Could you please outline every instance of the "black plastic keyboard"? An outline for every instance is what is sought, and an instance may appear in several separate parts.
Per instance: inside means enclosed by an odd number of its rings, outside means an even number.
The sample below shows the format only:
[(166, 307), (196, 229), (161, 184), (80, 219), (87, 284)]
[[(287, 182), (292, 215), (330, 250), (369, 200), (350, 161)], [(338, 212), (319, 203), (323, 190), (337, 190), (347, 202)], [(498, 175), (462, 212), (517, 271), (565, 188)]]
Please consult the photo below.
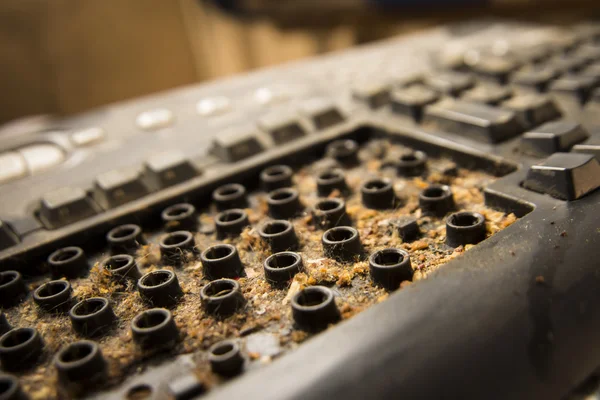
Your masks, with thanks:
[(0, 398), (172, 398), (321, 399), (338, 398), (561, 399), (592, 375), (600, 362), (600, 190), (600, 25), (591, 23), (562, 27), (485, 21), (445, 27), (340, 53), (123, 103), (68, 118), (7, 126), (0, 136), (0, 330)]

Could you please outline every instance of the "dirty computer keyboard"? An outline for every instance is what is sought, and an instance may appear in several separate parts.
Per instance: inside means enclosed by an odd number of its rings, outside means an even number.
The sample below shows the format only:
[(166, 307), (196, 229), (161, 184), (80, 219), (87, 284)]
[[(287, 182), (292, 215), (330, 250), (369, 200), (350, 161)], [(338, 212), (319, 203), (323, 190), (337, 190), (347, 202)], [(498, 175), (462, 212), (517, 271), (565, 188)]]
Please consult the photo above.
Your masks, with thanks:
[(208, 399), (354, 399), (377, 398), (434, 399), (576, 399), (593, 379), (600, 360), (600, 100), (600, 26), (591, 23), (559, 27), (500, 22), (473, 23), (444, 27), (328, 56), (126, 102), (68, 118), (7, 125), (0, 137), (0, 300), (1, 306), (0, 399), (26, 398)]

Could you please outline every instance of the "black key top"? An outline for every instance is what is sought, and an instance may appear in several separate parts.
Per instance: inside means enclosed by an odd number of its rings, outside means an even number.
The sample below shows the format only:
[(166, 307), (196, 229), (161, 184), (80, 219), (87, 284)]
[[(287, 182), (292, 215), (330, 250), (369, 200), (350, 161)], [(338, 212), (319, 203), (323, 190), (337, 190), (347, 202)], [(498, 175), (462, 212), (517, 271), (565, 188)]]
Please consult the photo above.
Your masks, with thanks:
[(474, 87), (463, 94), (462, 100), (471, 102), (480, 103), (491, 105), (496, 105), (512, 96), (512, 90), (505, 86), (501, 86), (494, 84), (482, 84)]
[(595, 79), (590, 77), (577, 75), (569, 75), (562, 77), (551, 83), (549, 89), (551, 93), (560, 96), (566, 96), (572, 99), (577, 100), (580, 104), (584, 104), (588, 99), (591, 92), (597, 85), (598, 81)]
[(556, 104), (549, 96), (532, 93), (526, 93), (516, 95), (502, 104), (502, 107), (514, 111), (524, 127), (529, 128), (540, 125), (551, 120), (559, 118), (561, 114)]
[(590, 154), (566, 153), (556, 153), (551, 156), (543, 163), (539, 165), (535, 165), (531, 167), (523, 184), (525, 188), (538, 192), (547, 194), (559, 199), (566, 200), (576, 200), (593, 191), (600, 187), (600, 164), (596, 158)]
[(80, 188), (64, 187), (49, 192), (42, 197), (40, 207), (39, 215), (40, 219), (45, 226), (51, 229), (58, 228), (77, 221), (90, 217), (98, 212), (97, 207), (93, 203), (84, 190)]
[(506, 83), (510, 74), (515, 71), (518, 65), (516, 61), (506, 57), (484, 57), (472, 66), (472, 70), (479, 76), (492, 80), (497, 83), (502, 84)]
[(453, 96), (457, 96), (462, 92), (470, 88), (474, 85), (474, 79), (470, 75), (454, 72), (441, 72), (437, 74), (428, 76), (425, 80), (425, 84), (431, 88), (441, 93)]
[(395, 113), (408, 116), (418, 122), (422, 119), (423, 111), (424, 107), (437, 101), (440, 95), (435, 91), (423, 85), (414, 85), (406, 88), (398, 89), (393, 90), (391, 94), (392, 109)]
[(390, 99), (390, 94), (388, 86), (386, 84), (379, 82), (371, 82), (367, 83), (356, 84), (352, 91), (355, 99), (367, 104), (370, 108), (375, 109), (379, 108), (389, 103)]
[(539, 92), (545, 92), (550, 82), (558, 76), (558, 74), (556, 70), (548, 66), (537, 66), (533, 67), (528, 67), (519, 71), (512, 76), (512, 82), (520, 87), (533, 89)]
[(237, 162), (261, 152), (265, 149), (258, 138), (258, 133), (252, 128), (241, 128), (238, 129), (222, 133), (216, 136), (213, 142), (213, 153), (226, 162)]
[(148, 193), (148, 189), (143, 183), (141, 179), (140, 173), (137, 169), (131, 168), (113, 170), (99, 175), (96, 179), (93, 192), (93, 198), (102, 208), (107, 209), (121, 205), (133, 200), (140, 198)]
[(424, 123), (429, 124), (440, 130), (465, 136), (478, 141), (490, 143), (498, 143), (522, 133), (523, 128), (518, 121), (515, 113), (511, 111), (479, 104), (470, 103), (457, 100), (448, 99), (441, 102), (425, 107)]
[(586, 140), (590, 135), (579, 123), (566, 120), (560, 120), (547, 123), (531, 131), (525, 133), (522, 138), (522, 152), (538, 156), (546, 156), (556, 152), (562, 152), (569, 151), (573, 146)]
[(344, 116), (336, 105), (331, 100), (324, 98), (313, 98), (305, 102), (301, 107), (301, 112), (313, 121), (314, 124), (317, 129), (324, 129), (343, 122)]
[(298, 117), (295, 112), (289, 111), (278, 111), (276, 112), (272, 112), (261, 117), (258, 121), (259, 128), (268, 133), (276, 144), (283, 144), (300, 138), (305, 136), (305, 131), (300, 122)]
[(145, 177), (150, 184), (155, 188), (163, 188), (183, 182), (197, 176), (199, 172), (183, 154), (177, 151), (166, 151), (150, 156), (145, 163)]

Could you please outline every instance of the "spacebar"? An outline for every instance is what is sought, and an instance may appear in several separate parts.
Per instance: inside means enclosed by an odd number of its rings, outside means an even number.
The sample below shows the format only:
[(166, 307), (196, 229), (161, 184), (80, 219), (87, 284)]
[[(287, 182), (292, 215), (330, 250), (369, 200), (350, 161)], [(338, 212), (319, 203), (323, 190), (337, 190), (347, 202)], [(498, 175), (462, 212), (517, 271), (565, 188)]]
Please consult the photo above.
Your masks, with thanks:
[(515, 112), (485, 105), (448, 99), (426, 107), (423, 121), (424, 125), (438, 130), (463, 136), (482, 142), (491, 143), (499, 143), (522, 133), (524, 128), (518, 123)]

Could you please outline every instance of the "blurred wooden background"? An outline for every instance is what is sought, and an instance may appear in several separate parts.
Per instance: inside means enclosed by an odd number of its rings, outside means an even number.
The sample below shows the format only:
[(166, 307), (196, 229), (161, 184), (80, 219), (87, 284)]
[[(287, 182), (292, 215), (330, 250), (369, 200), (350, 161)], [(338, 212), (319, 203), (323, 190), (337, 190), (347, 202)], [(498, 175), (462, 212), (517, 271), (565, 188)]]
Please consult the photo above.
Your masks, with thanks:
[(423, 27), (440, 21), (428, 16), (413, 20), (393, 18), (365, 23), (363, 15), (308, 27), (284, 29), (267, 19), (247, 20), (232, 17), (194, 0), (1, 0), (0, 10), (0, 123), (22, 116), (42, 113), (57, 114), (75, 113), (100, 105), (200, 81), (348, 47), (360, 43)]
[(196, 0), (167, 1), (163, 0), (3, 0), (0, 9), (0, 122), (26, 115), (44, 113), (69, 114), (99, 105), (216, 77), (240, 73), (249, 69), (304, 57), (319, 52), (346, 47), (353, 43), (352, 30), (344, 27), (332, 28), (330, 32), (321, 31), (317, 34), (299, 31), (281, 31), (270, 22), (248, 22), (238, 21), (210, 7), (201, 7)]

